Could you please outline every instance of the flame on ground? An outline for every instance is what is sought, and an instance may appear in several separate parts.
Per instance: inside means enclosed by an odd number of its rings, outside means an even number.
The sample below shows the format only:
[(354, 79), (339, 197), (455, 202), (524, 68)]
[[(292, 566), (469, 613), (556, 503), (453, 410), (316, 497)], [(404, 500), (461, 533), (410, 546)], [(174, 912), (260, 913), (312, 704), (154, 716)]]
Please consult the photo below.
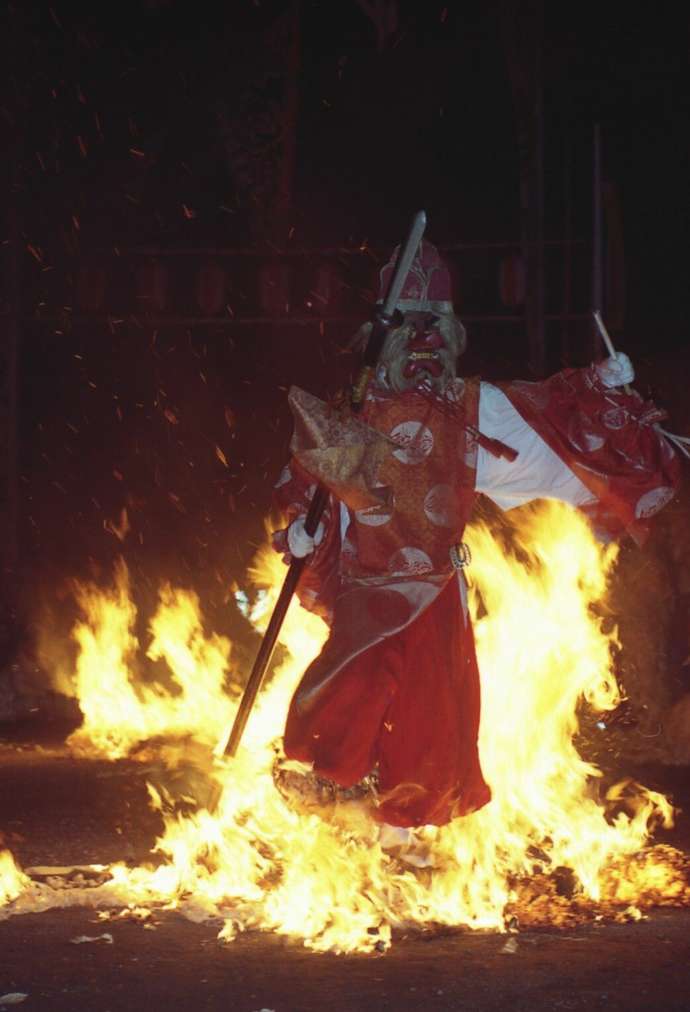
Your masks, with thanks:
[(12, 855), (8, 850), (2, 849), (0, 853), (0, 907), (14, 900), (30, 885), (30, 880), (17, 865)]
[(84, 717), (83, 725), (69, 739), (74, 750), (114, 759), (127, 755), (138, 743), (162, 736), (189, 734), (204, 743), (216, 744), (226, 728), (234, 710), (234, 703), (223, 691), (229, 667), (230, 643), (225, 637), (204, 634), (198, 598), (195, 594), (175, 589), (166, 584), (161, 588), (159, 606), (149, 625), (151, 641), (145, 655), (152, 661), (165, 661), (173, 683), (173, 691), (166, 691), (158, 684), (135, 683), (131, 676), (136, 667), (140, 648), (133, 631), (137, 616), (130, 594), (128, 570), (121, 560), (116, 564), (114, 585), (109, 591), (90, 585), (76, 585), (76, 598), (83, 616), (71, 633), (79, 648), (74, 679), (75, 694)]
[[(209, 765), (223, 790), (214, 815), (204, 808), (192, 814), (166, 811), (166, 830), (156, 844), (158, 867), (111, 866), (109, 882), (92, 890), (92, 903), (171, 906), (193, 919), (224, 918), (223, 940), (255, 926), (297, 938), (313, 949), (346, 952), (386, 948), (395, 928), (443, 924), (501, 931), (515, 914), (522, 924), (564, 923), (609, 915), (637, 917), (645, 905), (690, 903), (684, 856), (668, 847), (644, 848), (655, 824), (671, 825), (672, 808), (663, 796), (629, 782), (599, 798), (599, 770), (581, 758), (574, 744), (581, 704), (599, 711), (615, 708), (621, 698), (611, 667), (616, 633), (606, 635), (592, 605), (604, 598), (617, 548), (599, 546), (578, 514), (556, 503), (516, 511), (510, 549), (481, 522), (466, 531), (473, 555), (471, 600), (482, 678), (481, 757), (494, 799), (483, 810), (440, 829), (424, 827), (412, 848), (396, 857), (380, 848), (378, 827), (363, 804), (337, 803), (320, 814), (294, 811), (275, 788), (272, 771), (289, 700), (302, 671), (318, 652), (327, 634), (322, 622), (292, 603), (281, 636), (286, 658), (257, 700), (238, 757)], [(77, 595), (83, 616), (73, 633), (80, 650), (75, 675), (84, 724), (71, 740), (77, 750), (117, 758), (151, 737), (192, 735), (197, 742), (222, 745), (238, 702), (222, 691), (229, 674), (230, 645), (224, 638), (205, 635), (196, 597), (164, 586), (150, 629), (149, 658), (167, 662), (174, 691), (133, 682), (138, 646), (126, 568), (120, 564), (112, 590), (81, 587)], [(44, 887), (27, 881), (8, 855), (0, 865), (0, 898), (11, 912), (78, 900), (59, 893), (48, 899)], [(256, 584), (273, 588), (252, 616), (258, 628), (265, 624), (284, 572), (281, 561), (266, 547), (249, 576)], [(151, 787), (152, 803), (166, 809), (165, 800)]]

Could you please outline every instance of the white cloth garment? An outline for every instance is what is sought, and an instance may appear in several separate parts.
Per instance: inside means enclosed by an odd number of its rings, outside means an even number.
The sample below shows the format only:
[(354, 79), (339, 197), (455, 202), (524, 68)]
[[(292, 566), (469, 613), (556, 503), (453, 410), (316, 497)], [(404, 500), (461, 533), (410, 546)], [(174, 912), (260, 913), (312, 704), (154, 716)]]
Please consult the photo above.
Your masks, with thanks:
[[(492, 499), (502, 510), (509, 510), (540, 498), (556, 499), (577, 507), (594, 502), (595, 498), (587, 488), (516, 410), (503, 392), (492, 384), (481, 382), (480, 387), (478, 429), (483, 435), (501, 441), (518, 452), (518, 457), (513, 461), (496, 457), (482, 447), (478, 448), (476, 480), (476, 490)], [(288, 527), (288, 543), (292, 556), (303, 557), (313, 551), (323, 538), (323, 528), (321, 524), (313, 540), (304, 531), (304, 517), (300, 516)], [(341, 537), (344, 537), (350, 522), (350, 513), (342, 502), (340, 508)]]
[(496, 457), (482, 447), (478, 448), (476, 490), (488, 496), (504, 511), (540, 498), (558, 499), (576, 507), (596, 501), (592, 493), (522, 417), (500, 389), (483, 381), (480, 388), (478, 428), (485, 436), (499, 440), (518, 452), (517, 460), (511, 461)]

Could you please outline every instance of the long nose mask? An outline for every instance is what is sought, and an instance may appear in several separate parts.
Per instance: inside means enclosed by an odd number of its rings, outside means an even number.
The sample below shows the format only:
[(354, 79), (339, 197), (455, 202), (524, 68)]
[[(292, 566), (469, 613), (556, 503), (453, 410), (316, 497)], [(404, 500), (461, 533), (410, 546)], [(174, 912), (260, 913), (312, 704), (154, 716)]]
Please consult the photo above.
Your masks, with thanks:
[(437, 353), (444, 347), (444, 341), (442, 335), (435, 329), (430, 329), (436, 321), (433, 319), (417, 322), (415, 332), (407, 342), (408, 359), (402, 373), (407, 380), (413, 378), (421, 372), (425, 372), (435, 378), (439, 377), (443, 371), (443, 365)]

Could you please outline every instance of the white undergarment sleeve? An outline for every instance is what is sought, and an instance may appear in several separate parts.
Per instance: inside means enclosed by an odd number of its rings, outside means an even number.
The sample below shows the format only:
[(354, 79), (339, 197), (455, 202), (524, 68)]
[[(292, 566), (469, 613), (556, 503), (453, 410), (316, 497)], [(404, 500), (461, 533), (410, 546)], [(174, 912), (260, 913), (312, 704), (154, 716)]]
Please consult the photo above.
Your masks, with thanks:
[(482, 448), (478, 447), (476, 490), (490, 497), (502, 510), (508, 510), (539, 498), (557, 499), (576, 506), (597, 501), (591, 492), (523, 418), (500, 389), (482, 381), (480, 388), (478, 428), (483, 435), (497, 439), (519, 452), (514, 462), (494, 456)]

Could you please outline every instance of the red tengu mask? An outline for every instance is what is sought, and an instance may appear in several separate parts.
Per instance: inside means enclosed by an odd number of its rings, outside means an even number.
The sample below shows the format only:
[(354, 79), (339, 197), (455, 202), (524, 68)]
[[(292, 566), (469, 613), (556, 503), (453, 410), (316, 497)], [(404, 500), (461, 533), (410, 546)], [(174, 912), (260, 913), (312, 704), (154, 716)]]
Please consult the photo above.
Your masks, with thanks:
[(403, 374), (406, 379), (411, 379), (421, 372), (427, 372), (436, 379), (443, 373), (443, 365), (438, 356), (438, 351), (445, 346), (443, 338), (439, 331), (434, 328), (437, 317), (428, 317), (423, 320), (415, 321), (415, 333), (410, 338), (407, 344), (408, 358), (404, 368)]

